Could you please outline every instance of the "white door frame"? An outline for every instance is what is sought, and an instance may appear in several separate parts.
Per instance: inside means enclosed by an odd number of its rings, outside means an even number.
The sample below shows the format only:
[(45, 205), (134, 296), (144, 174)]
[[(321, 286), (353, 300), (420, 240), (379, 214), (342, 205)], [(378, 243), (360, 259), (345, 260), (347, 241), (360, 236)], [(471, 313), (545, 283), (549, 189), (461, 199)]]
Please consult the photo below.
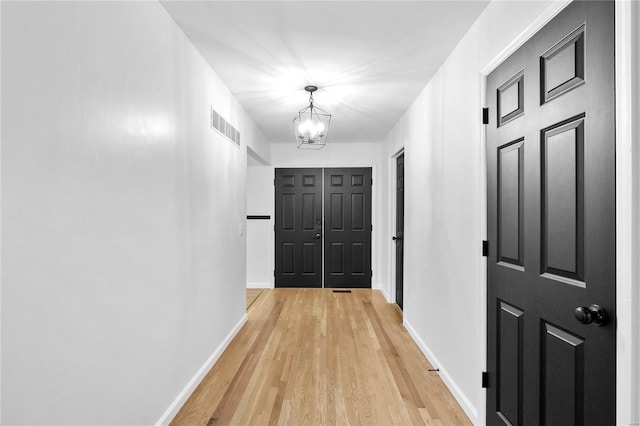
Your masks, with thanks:
[[(633, 241), (638, 239), (638, 231), (632, 219), (638, 216), (638, 188), (634, 188), (633, 177), (634, 155), (633, 146), (634, 134), (633, 111), (633, 94), (639, 82), (633, 80), (633, 72), (639, 73), (634, 50), (639, 48), (640, 41), (633, 39), (634, 6), (632, 1), (615, 1), (615, 26), (616, 146), (616, 307), (617, 313), (616, 408), (616, 424), (640, 424), (640, 327), (637, 309), (640, 304), (640, 292), (633, 290), (633, 282), (638, 280), (638, 265), (634, 265), (634, 259), (640, 259), (640, 248)], [(481, 106), (486, 108), (486, 81), (488, 75), (571, 2), (563, 0), (554, 2), (511, 43), (480, 71)], [(486, 136), (485, 129), (483, 125), (479, 130), (480, 137), (481, 161), (479, 181), (479, 189), (481, 196), (481, 231), (483, 239), (487, 240), (487, 219)], [(487, 293), (487, 264), (485, 259), (481, 266), (480, 298), (483, 302), (480, 310), (479, 333), (484, 345), (484, 351), (481, 355), (481, 369), (486, 372), (487, 313), (486, 309)], [(482, 406), (478, 408), (480, 422), (486, 422), (486, 391)]]

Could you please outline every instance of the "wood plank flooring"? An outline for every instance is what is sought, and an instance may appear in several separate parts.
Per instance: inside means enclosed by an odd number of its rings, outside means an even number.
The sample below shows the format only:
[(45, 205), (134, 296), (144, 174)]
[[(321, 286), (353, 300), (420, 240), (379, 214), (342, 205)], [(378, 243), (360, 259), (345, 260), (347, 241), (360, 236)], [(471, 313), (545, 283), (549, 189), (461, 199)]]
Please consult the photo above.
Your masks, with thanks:
[(173, 425), (334, 425), (338, 424), (393, 425), (465, 425), (471, 424), (436, 372), (427, 372), (431, 367), (402, 325), (402, 313), (397, 306), (388, 304), (378, 290), (354, 290), (350, 293), (333, 293), (331, 289), (268, 289), (260, 291), (250, 304), (248, 321), (172, 422)]
[(247, 310), (249, 310), (251, 306), (260, 295), (264, 289), (247, 289), (246, 291), (247, 305), (246, 303)]

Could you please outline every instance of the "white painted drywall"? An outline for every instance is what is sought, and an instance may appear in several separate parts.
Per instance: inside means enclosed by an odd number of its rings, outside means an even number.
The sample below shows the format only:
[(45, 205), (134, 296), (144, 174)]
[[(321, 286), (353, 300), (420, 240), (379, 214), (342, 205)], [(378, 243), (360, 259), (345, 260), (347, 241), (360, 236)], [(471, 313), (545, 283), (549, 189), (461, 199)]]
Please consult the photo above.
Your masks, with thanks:
[(390, 159), (401, 147), (405, 147), (405, 239), (404, 321), (425, 352), (429, 354), (452, 391), (474, 423), (483, 423), (484, 395), (480, 381), (484, 365), (485, 344), (482, 330), (482, 311), (486, 301), (481, 291), (484, 273), (481, 252), (483, 205), (480, 183), (483, 178), (481, 167), (484, 154), (481, 143), (481, 86), (480, 71), (549, 6), (551, 2), (492, 2), (485, 10), (387, 137), (385, 157)]
[(247, 220), (247, 257), (246, 264), (248, 288), (274, 288), (274, 242), (273, 238), (274, 228), (274, 169), (269, 166), (249, 166), (247, 170), (247, 215), (265, 215), (270, 216), (270, 220)]
[[(0, 219), (0, 425), (2, 422), (2, 349), (1, 351), (2, 343), (2, 302), (1, 304), (2, 296), (2, 246), (1, 242), (2, 238), (2, 222)], [(2, 142), (2, 132), (1, 128), (2, 116), (1, 108), (2, 102), (1, 103), (2, 95), (1, 89), (2, 73), (1, 74), (2, 66), (2, 59), (1, 48), (0, 51), (0, 189), (2, 182), (2, 148), (1, 150)], [(2, 2), (0, 2), (0, 46), (2, 46), (2, 33), (1, 29), (2, 15)], [(2, 194), (0, 190), (0, 213), (2, 210)]]
[[(629, 17), (629, 34), (624, 36), (629, 40), (630, 45), (628, 50), (630, 54), (631, 88), (627, 94), (631, 100), (631, 110), (629, 114), (631, 129), (630, 139), (633, 158), (631, 167), (633, 179), (631, 203), (632, 203), (631, 221), (633, 225), (632, 248), (630, 257), (632, 264), (630, 288), (619, 289), (630, 295), (629, 311), (631, 315), (628, 330), (631, 340), (631, 344), (628, 353), (623, 355), (630, 361), (631, 367), (621, 373), (631, 377), (629, 398), (624, 405), (629, 410), (628, 414), (629, 424), (640, 425), (640, 309), (637, 308), (640, 304), (640, 3), (636, 1), (631, 1), (628, 9)], [(619, 419), (626, 421), (625, 412), (619, 413)], [(622, 374), (618, 374), (619, 379)]]
[[(297, 167), (372, 167), (374, 184), (372, 190), (373, 203), (372, 208), (373, 229), (372, 240), (372, 264), (373, 268), (372, 287), (387, 290), (387, 253), (384, 247), (390, 235), (387, 228), (386, 185), (386, 168), (382, 154), (382, 145), (378, 143), (333, 143), (329, 140), (326, 147), (319, 151), (298, 149), (294, 140), (293, 140), (285, 143), (274, 143), (271, 147), (271, 165), (263, 167), (250, 167), (248, 173), (248, 196), (250, 209), (259, 206), (261, 210), (268, 207), (274, 209), (274, 191), (273, 186), (274, 168)], [(266, 282), (273, 277), (274, 256), (272, 251), (270, 267), (248, 265), (250, 280), (248, 284), (252, 282)], [(258, 252), (261, 247), (274, 247), (273, 222), (269, 233), (265, 231), (259, 241), (248, 238), (248, 253)]]
[(632, 85), (631, 96), (633, 100), (631, 115), (632, 119), (632, 140), (634, 144), (632, 149), (634, 153), (633, 172), (635, 177), (633, 191), (633, 215), (635, 227), (632, 257), (635, 261), (633, 268), (631, 288), (632, 296), (632, 304), (635, 308), (635, 328), (634, 332), (635, 338), (632, 357), (635, 368), (631, 369), (632, 377), (632, 391), (630, 405), (632, 409), (630, 415), (631, 421), (640, 425), (640, 309), (637, 308), (640, 304), (640, 2), (631, 2), (632, 16), (630, 20), (632, 27), (630, 52), (633, 52), (632, 79)]
[[(2, 2), (2, 16), (2, 420), (2, 424), (154, 424), (245, 316), (245, 239), (239, 232), (245, 217), (246, 142), (264, 153), (263, 139), (245, 112), (159, 3), (151, 2)], [(238, 148), (209, 128), (210, 104), (241, 131), (243, 146)]]

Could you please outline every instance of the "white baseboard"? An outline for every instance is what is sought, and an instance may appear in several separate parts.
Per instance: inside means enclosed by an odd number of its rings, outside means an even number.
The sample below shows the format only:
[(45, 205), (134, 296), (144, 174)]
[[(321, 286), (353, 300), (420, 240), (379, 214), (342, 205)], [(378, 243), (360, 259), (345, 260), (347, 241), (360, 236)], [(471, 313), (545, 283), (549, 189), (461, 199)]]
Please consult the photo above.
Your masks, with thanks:
[(383, 295), (388, 303), (393, 303), (390, 298), (388, 293), (387, 292), (384, 288), (381, 287), (377, 289), (383, 294)]
[(219, 346), (215, 350), (175, 399), (169, 407), (156, 423), (156, 425), (168, 425), (173, 419), (193, 392), (216, 362), (249, 318), (246, 312), (239, 321), (228, 334)]
[(439, 374), (444, 383), (449, 389), (457, 401), (470, 419), (473, 424), (479, 424), (478, 411), (447, 372), (438, 359), (428, 347), (408, 321), (405, 318), (402, 323), (425, 356), (434, 367), (435, 368), (439, 368)]
[(261, 289), (274, 288), (272, 283), (268, 282), (259, 282), (257, 283), (248, 283), (246, 284), (246, 288), (251, 289)]

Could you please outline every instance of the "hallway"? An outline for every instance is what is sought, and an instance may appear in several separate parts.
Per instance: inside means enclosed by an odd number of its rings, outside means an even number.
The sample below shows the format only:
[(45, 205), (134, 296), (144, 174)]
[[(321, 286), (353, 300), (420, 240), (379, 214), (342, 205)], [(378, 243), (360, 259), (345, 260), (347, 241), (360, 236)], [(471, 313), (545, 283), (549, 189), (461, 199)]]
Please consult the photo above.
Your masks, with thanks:
[[(607, 1), (609, 13), (569, 13), (573, 5), (599, 2), (563, 0), (395, 1), (0, 1), (0, 105), (0, 425), (36, 425), (303, 424), (495, 424), (498, 410), (508, 406), (512, 424), (540, 424), (526, 416), (552, 413), (545, 398), (574, 413), (556, 379), (580, 390), (606, 377), (608, 389), (584, 393), (590, 398), (606, 394), (607, 412), (588, 401), (583, 405), (616, 421), (581, 423), (639, 425), (640, 417), (640, 119), (640, 1)], [(278, 289), (278, 271), (339, 276), (351, 258), (351, 273), (366, 276), (365, 289), (348, 292)], [(357, 169), (370, 171), (371, 180), (328, 175), (329, 190), (311, 192), (319, 175), (302, 181), (301, 198), (276, 198), (276, 171), (284, 169)], [(276, 244), (277, 219), (287, 211), (287, 231), (301, 224), (305, 236)], [(311, 104), (333, 116), (320, 127), (296, 122)], [(584, 348), (607, 351), (610, 366), (582, 364), (575, 351), (594, 363)], [(574, 375), (556, 374), (547, 359), (561, 359)], [(337, 239), (350, 224), (367, 239)], [(534, 43), (525, 63), (507, 60)], [(606, 99), (615, 116), (595, 121)], [(608, 264), (589, 258), (591, 247), (608, 255)], [(593, 236), (594, 223), (608, 237), (606, 246)], [(591, 16), (607, 17), (606, 30), (592, 24)], [(276, 247), (286, 251), (293, 263), (277, 261)], [(605, 121), (610, 137), (591, 136)], [(561, 306), (553, 296), (556, 288), (569, 296)], [(496, 269), (505, 293), (494, 292)], [(305, 138), (323, 149), (300, 149)], [(596, 85), (595, 75), (607, 76), (607, 86)], [(550, 23), (559, 27), (553, 34), (540, 33)], [(610, 330), (599, 344), (584, 343)], [(367, 192), (336, 190), (349, 184)], [(311, 129), (325, 136), (321, 143), (311, 136)], [(521, 291), (534, 278), (543, 284)], [(315, 196), (322, 208), (312, 216)], [(510, 279), (524, 270), (526, 280)], [(606, 285), (606, 298), (594, 293)]]
[(173, 421), (172, 425), (237, 424), (265, 425), (270, 424), (407, 424), (466, 425), (470, 422), (436, 373), (427, 371), (432, 368), (402, 325), (402, 313), (396, 306), (388, 303), (378, 290), (354, 290), (350, 293), (335, 293), (328, 289), (269, 289), (255, 292), (249, 298), (249, 320)]

